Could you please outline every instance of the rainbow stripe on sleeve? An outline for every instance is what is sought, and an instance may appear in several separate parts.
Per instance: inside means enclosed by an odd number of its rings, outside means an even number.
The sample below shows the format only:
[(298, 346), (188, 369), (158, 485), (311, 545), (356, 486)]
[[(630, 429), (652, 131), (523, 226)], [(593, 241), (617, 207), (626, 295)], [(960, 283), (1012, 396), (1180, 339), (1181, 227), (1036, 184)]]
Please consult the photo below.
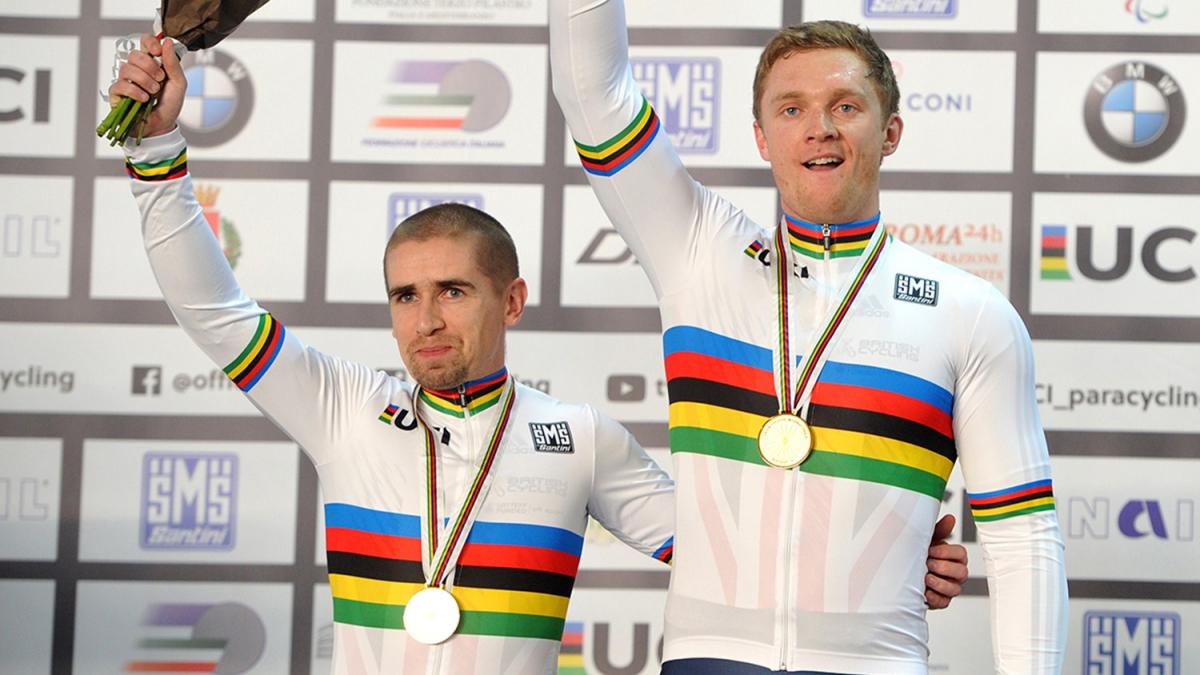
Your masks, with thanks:
[(585, 170), (589, 173), (602, 176), (612, 176), (636, 159), (648, 147), (659, 131), (660, 123), (648, 101), (644, 97), (642, 106), (632, 122), (612, 138), (598, 145), (590, 146), (576, 142), (575, 146)]
[[(582, 536), (568, 530), (542, 525), (475, 521), (458, 562), (452, 592), (462, 611), (459, 634), (485, 635), (560, 640), (583, 545)], [(383, 629), (404, 629), (403, 612), (409, 598), (424, 586), (420, 546), (420, 517), (413, 515), (383, 512), (334, 502), (325, 506), (328, 569), (334, 605), (334, 619), (340, 623)]]
[(652, 557), (667, 564), (671, 563), (673, 555), (673, 537), (671, 537), (651, 555)]
[(224, 372), (238, 387), (241, 391), (248, 393), (258, 382), (271, 366), (281, 350), (286, 332), (283, 324), (274, 319), (270, 313), (260, 315), (256, 332), (242, 353), (224, 368)]
[(1055, 510), (1055, 503), (1052, 492), (1052, 481), (1048, 478), (1022, 484), (999, 490), (981, 493), (968, 493), (968, 498), (974, 520), (983, 522), (1000, 520), (1034, 512)]
[(187, 153), (186, 148), (173, 158), (156, 162), (135, 163), (126, 158), (126, 172), (132, 179), (143, 181), (162, 181), (175, 179), (188, 174), (187, 161)]
[[(957, 456), (951, 421), (953, 394), (933, 383), (906, 373), (875, 367), (828, 361), (815, 385), (808, 418), (814, 437), (814, 453), (796, 469), (803, 472), (886, 484), (924, 494), (939, 501)], [(771, 350), (692, 326), (676, 326), (664, 333), (665, 366), (670, 400), (669, 433), (672, 453), (697, 453), (766, 466), (757, 451), (757, 433), (766, 419), (777, 412)]]

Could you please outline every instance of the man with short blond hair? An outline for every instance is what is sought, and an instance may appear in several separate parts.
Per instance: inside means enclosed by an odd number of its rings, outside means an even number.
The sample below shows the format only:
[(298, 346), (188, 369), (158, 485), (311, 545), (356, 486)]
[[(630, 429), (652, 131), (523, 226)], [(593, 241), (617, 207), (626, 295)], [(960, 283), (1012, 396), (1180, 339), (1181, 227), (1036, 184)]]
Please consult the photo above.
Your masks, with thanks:
[[(767, 228), (689, 176), (631, 72), (621, 0), (557, 0), (549, 4), (553, 86), (592, 189), (648, 276), (660, 304), (676, 494), (676, 551), (665, 617), (663, 674), (746, 675), (772, 672), (925, 675), (928, 670), (928, 631), (922, 594), (938, 564), (923, 560), (951, 471), (960, 462), (987, 567), (992, 607), (992, 640), (998, 672), (1055, 673), (1061, 668), (1067, 616), (1063, 548), (1054, 509), (1048, 455), (1035, 401), (1031, 343), (1019, 316), (993, 286), (891, 238), (880, 224), (880, 165), (898, 148), (904, 127), (890, 61), (866, 31), (842, 22), (812, 22), (785, 29), (764, 50), (753, 85), (753, 130), (760, 155), (771, 167), (783, 215)], [(872, 347), (881, 341), (907, 346), (902, 355)]]

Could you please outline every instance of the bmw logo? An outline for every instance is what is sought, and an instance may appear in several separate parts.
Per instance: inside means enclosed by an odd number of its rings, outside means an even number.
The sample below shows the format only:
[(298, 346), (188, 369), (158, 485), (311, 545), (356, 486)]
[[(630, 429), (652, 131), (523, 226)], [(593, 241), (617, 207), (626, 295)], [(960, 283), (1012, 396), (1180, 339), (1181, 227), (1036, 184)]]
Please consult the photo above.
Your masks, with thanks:
[(1171, 148), (1181, 135), (1185, 120), (1186, 108), (1183, 94), (1176, 80), (1161, 68), (1144, 62), (1131, 61), (1112, 66), (1097, 76), (1088, 91), (1084, 106), (1084, 119), (1091, 141), (1106, 155), (1121, 162), (1145, 162), (1161, 156)]
[(184, 105), (178, 121), (190, 145), (201, 147), (216, 146), (232, 140), (245, 126), (252, 112), (254, 101), (254, 87), (248, 71), (242, 64), (227, 53), (219, 50), (204, 50), (189, 53), (182, 62), (187, 80), (187, 90)]

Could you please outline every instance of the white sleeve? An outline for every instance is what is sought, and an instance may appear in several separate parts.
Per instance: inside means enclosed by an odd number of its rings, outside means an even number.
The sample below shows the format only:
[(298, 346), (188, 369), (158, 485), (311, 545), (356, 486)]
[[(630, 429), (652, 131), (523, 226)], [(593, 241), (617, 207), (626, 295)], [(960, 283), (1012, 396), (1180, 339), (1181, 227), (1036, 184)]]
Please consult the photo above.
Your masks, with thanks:
[(704, 254), (705, 242), (711, 239), (714, 230), (741, 213), (722, 198), (694, 181), (684, 168), (658, 118), (633, 77), (630, 69), (624, 7), (620, 0), (554, 0), (549, 4), (550, 48), (553, 89), (591, 185), (607, 215), (644, 268), (659, 299), (687, 285), (689, 275)]
[(619, 539), (634, 548), (663, 562), (670, 563), (673, 550), (674, 518), (674, 484), (666, 472), (653, 461), (627, 430), (619, 423), (587, 406), (593, 420), (594, 459), (595, 463), (592, 488), (588, 504), (589, 514)]
[(982, 546), (989, 588), (993, 647), (998, 673), (1060, 673), (1066, 644), (1067, 590), (1063, 544), (1055, 510), (1048, 453), (1034, 394), (1034, 367), (1031, 341), (1017, 313), (998, 292), (992, 292), (980, 309), (960, 370), (954, 405), (954, 431), (968, 495)]
[(141, 215), (144, 241), (150, 264), (170, 310), (186, 333), (274, 423), (299, 443), (318, 465), (330, 459), (340, 436), (372, 391), (384, 385), (385, 376), (368, 368), (322, 354), (302, 344), (287, 328), (241, 290), (194, 194), (187, 166), (187, 146), (178, 129), (128, 148), (126, 166)]

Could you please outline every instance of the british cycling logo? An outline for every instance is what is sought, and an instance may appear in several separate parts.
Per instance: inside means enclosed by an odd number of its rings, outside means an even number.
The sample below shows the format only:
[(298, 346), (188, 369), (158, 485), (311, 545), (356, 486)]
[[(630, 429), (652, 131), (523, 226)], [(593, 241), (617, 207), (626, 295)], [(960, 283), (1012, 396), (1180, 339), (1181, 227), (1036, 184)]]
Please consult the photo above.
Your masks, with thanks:
[(1136, 163), (1156, 159), (1168, 151), (1178, 140), (1182, 133), (1186, 118), (1186, 103), (1178, 82), (1165, 70), (1153, 64), (1140, 61), (1127, 61), (1110, 66), (1094, 78), (1085, 98), (1083, 113), (1086, 129), (1094, 145), (1106, 155), (1121, 162)]
[(251, 116), (255, 100), (255, 89), (248, 70), (241, 62), (225, 51), (214, 49), (189, 52), (182, 61), (188, 84), (184, 106), (178, 121), (190, 145), (201, 147), (217, 146), (232, 140), (245, 128)]

